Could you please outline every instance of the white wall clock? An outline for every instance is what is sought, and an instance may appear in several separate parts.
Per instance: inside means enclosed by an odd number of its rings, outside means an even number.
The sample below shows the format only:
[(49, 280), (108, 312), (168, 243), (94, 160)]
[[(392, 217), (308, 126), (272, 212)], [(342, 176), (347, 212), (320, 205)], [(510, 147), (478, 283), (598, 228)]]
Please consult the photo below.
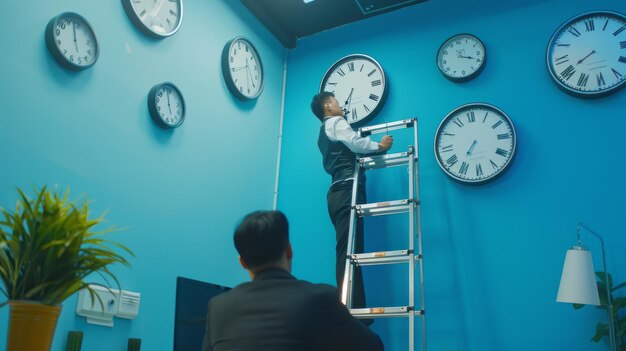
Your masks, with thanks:
[(249, 40), (243, 37), (237, 37), (226, 43), (222, 53), (222, 71), (224, 78), (226, 84), (235, 97), (241, 100), (251, 100), (257, 98), (261, 93), (263, 89), (264, 79), (264, 74), (262, 62), (257, 50)]
[(473, 35), (469, 34), (457, 34), (446, 40), (439, 49), (437, 55), (437, 65), (442, 74), (450, 80), (458, 82), (467, 81), (477, 76), (484, 68), (486, 61), (486, 48), (480, 39)]
[(170, 36), (177, 32), (182, 24), (183, 14), (183, 0), (122, 0), (124, 9), (130, 19), (143, 33), (154, 37), (161, 38)]
[(434, 146), (435, 154), (438, 162), (443, 171), (454, 180), (468, 184), (481, 184), (492, 180), (503, 173), (510, 165), (515, 155), (517, 138), (514, 126), (510, 118), (501, 110), (494, 106), (483, 103), (471, 103), (456, 108), (445, 117), (439, 126), (435, 135)]
[(320, 87), (320, 92), (325, 91), (334, 93), (335, 97), (346, 112), (346, 118), (349, 123), (357, 125), (364, 124), (376, 115), (382, 107), (386, 99), (388, 91), (388, 86), (384, 70), (376, 60), (369, 56), (361, 54), (353, 54), (345, 57), (336, 62), (328, 69), (323, 78)]
[(184, 122), (185, 116), (186, 108), (183, 96), (179, 89), (172, 82), (163, 82), (152, 87), (148, 95), (148, 108), (151, 116), (156, 124), (163, 128), (174, 128), (178, 127)]
[(546, 55), (548, 71), (560, 89), (575, 96), (591, 98), (604, 96), (615, 92), (624, 87), (626, 83), (626, 17), (620, 13), (608, 11), (594, 11), (579, 15), (567, 21), (558, 28), (552, 36), (549, 42)]
[(74, 70), (82, 70), (90, 67), (94, 65), (99, 55), (99, 46), (94, 32), (87, 20), (78, 14), (70, 12), (66, 12), (51, 19), (46, 27), (45, 36), (45, 41), (48, 48), (54, 58), (64, 67)]

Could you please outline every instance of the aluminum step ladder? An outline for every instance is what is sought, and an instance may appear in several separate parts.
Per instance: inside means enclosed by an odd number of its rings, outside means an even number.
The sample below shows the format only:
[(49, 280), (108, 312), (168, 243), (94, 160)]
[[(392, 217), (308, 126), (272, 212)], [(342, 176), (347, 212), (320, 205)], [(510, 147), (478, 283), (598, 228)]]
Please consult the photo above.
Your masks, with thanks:
[[(408, 199), (404, 199), (374, 203), (356, 204), (358, 181), (353, 182), (352, 198), (345, 270), (341, 300), (347, 306), (354, 317), (359, 319), (370, 318), (408, 317), (409, 333), (408, 339), (409, 351), (415, 350), (415, 316), (421, 317), (422, 327), (422, 351), (426, 351), (426, 328), (424, 298), (424, 282), (420, 209), (418, 171), (418, 141), (417, 118), (398, 121), (357, 129), (361, 136), (366, 136), (382, 133), (387, 133), (393, 130), (413, 128), (413, 145), (409, 145), (407, 151), (376, 156), (357, 158), (353, 178), (358, 179), (359, 174), (365, 171), (407, 165), (409, 170)], [(353, 277), (356, 266), (385, 265), (388, 264), (408, 264), (409, 300), (406, 306), (360, 308), (352, 308)], [(361, 253), (354, 253), (357, 222), (358, 217), (379, 216), (395, 214), (408, 213), (409, 229), (409, 248), (402, 250)], [(415, 304), (415, 264), (419, 263), (419, 285), (421, 301), (418, 308)], [(414, 247), (414, 239), (417, 239), (417, 252)]]

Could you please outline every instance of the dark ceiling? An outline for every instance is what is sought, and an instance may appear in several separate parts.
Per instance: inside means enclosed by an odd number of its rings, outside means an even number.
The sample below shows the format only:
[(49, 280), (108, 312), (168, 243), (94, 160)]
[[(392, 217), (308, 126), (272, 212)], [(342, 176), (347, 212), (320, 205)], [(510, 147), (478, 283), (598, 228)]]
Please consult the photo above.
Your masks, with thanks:
[(336, 27), (419, 3), (426, 0), (313, 0), (307, 3), (303, 0), (240, 0), (279, 41), (287, 48), (295, 48), (297, 39)]

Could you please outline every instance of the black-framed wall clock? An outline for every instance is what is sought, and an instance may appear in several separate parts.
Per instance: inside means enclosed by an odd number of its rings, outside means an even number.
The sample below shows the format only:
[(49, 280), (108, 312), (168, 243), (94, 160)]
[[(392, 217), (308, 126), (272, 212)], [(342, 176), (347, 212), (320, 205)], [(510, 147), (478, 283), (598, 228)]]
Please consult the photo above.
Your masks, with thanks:
[(515, 128), (511, 120), (505, 112), (492, 105), (484, 103), (471, 103), (456, 108), (445, 117), (437, 129), (434, 141), (434, 149), (437, 161), (444, 172), (453, 179), (459, 182), (467, 184), (482, 184), (493, 180), (503, 173), (510, 165), (516, 153), (517, 138)]
[(576, 16), (566, 21), (554, 32), (548, 44), (546, 57), (548, 70), (553, 80), (560, 89), (574, 96), (586, 98), (595, 98), (605, 96), (617, 91), (626, 85), (626, 15), (611, 11), (591, 11)]
[(179, 89), (172, 82), (162, 82), (152, 87), (148, 95), (148, 107), (151, 117), (157, 125), (163, 128), (174, 128), (178, 127), (184, 122), (186, 110), (186, 107), (183, 96)]
[(143, 33), (156, 38), (162, 38), (170, 36), (176, 33), (179, 29), (182, 23), (183, 17), (183, 0), (122, 0), (123, 7), (127, 15), (130, 19)]
[(320, 92), (325, 91), (334, 93), (336, 98), (346, 112), (346, 119), (350, 124), (359, 125), (364, 124), (376, 115), (382, 107), (388, 94), (388, 82), (382, 66), (372, 57), (362, 54), (352, 54), (342, 58), (333, 64), (324, 75), (320, 85)]
[(77, 13), (69, 12), (65, 12), (51, 19), (48, 24), (45, 31), (45, 41), (48, 48), (54, 58), (64, 67), (76, 71), (88, 68), (95, 64), (99, 55), (99, 47), (94, 30), (86, 19)]
[(463, 33), (452, 36), (443, 42), (438, 51), (436, 61), (440, 72), (448, 79), (455, 82), (462, 82), (470, 80), (476, 77), (482, 71), (486, 64), (487, 54), (485, 46), (479, 38), (471, 34)]
[(259, 53), (251, 41), (244, 37), (236, 37), (225, 44), (222, 53), (222, 71), (225, 82), (227, 86), (234, 96), (241, 100), (250, 100), (258, 98), (263, 89), (264, 81), (264, 74), (262, 62)]

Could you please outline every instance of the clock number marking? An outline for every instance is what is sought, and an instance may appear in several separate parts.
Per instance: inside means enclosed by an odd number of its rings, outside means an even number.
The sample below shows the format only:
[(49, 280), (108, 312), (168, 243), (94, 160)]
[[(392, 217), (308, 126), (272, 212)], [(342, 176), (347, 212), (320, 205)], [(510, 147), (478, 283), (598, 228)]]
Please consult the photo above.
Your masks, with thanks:
[(561, 76), (566, 80), (568, 80), (574, 75), (576, 71), (574, 67), (571, 65), (561, 72)]
[(354, 62), (349, 62), (348, 65), (349, 71), (354, 71)]
[(371, 86), (373, 87), (381, 85), (381, 80), (375, 80), (371, 82)]
[(580, 77), (577, 83), (577, 86), (581, 87), (585, 87), (587, 84), (587, 80), (588, 82), (589, 75), (584, 73), (581, 73)]
[(455, 154), (446, 160), (446, 162), (450, 168), (451, 167), (456, 163), (458, 162), (458, 156)]
[(444, 132), (443, 135), (450, 136), (455, 136), (456, 134), (451, 133), (447, 132)]
[(498, 169), (498, 165), (492, 160), (490, 158), (490, 163), (492, 166), (494, 170), (497, 170)]
[(609, 20), (607, 19), (602, 30), (605, 31), (606, 28), (608, 24)]
[(492, 129), (495, 129), (503, 123), (503, 122), (504, 121), (500, 120), (497, 122), (493, 125), (492, 124)]
[(562, 47), (569, 47), (572, 45), (570, 44), (564, 44), (561, 43), (557, 44), (557, 46)]
[(575, 36), (575, 37), (579, 37), (581, 34), (575, 27), (570, 27), (572, 28), (568, 29), (568, 32)]
[(604, 86), (606, 84), (603, 76), (601, 72), (597, 74), (597, 85), (600, 87)]
[(483, 172), (481, 164), (477, 164), (476, 167), (476, 176), (479, 177), (483, 175)]
[(169, 12), (171, 15), (176, 17), (177, 15), (177, 13), (170, 9)]
[(508, 157), (509, 153), (509, 151), (499, 148), (498, 147), (495, 153), (504, 157)]
[(626, 26), (623, 26), (617, 30), (612, 34), (615, 36), (617, 36), (618, 35), (626, 29)]
[(589, 31), (593, 31), (595, 30), (594, 21), (593, 19), (588, 19), (586, 20), (585, 21), (586, 31), (589, 32)]
[(482, 123), (485, 123), (486, 120), (489, 112), (486, 112)]
[(555, 59), (555, 65), (559, 65), (563, 63), (569, 62), (568, 54), (567, 54), (563, 56)]
[(509, 133), (505, 133), (501, 134), (498, 134), (497, 137), (498, 140), (503, 140), (511, 138), (511, 134)]
[(345, 72), (340, 68), (338, 68), (336, 72), (341, 76), (345, 76)]
[(363, 72), (362, 71), (364, 67), (364, 64), (363, 63), (359, 71), (359, 72)]
[(613, 68), (611, 68), (613, 72), (617, 79), (621, 79), (621, 78), (623, 75), (619, 72)]
[(366, 113), (369, 113), (371, 111), (370, 108), (369, 109), (367, 105), (363, 105), (363, 107)]
[(453, 122), (459, 127), (463, 127), (464, 125), (462, 121), (461, 121), (458, 117), (454, 119)]
[(368, 77), (370, 77), (378, 70), (375, 69), (373, 70), (369, 73), (368, 72)]
[(626, 63), (626, 57), (622, 56), (619, 56), (621, 57), (617, 60), (622, 63)]
[(441, 148), (441, 152), (449, 152), (453, 151), (453, 144), (451, 144)]
[(378, 101), (380, 97), (379, 96), (374, 94), (370, 94), (369, 99), (376, 101)]
[(465, 175), (466, 175), (467, 171), (469, 167), (469, 164), (465, 162), (462, 162), (461, 167), (460, 165), (459, 173)]
[(471, 111), (467, 113), (468, 123), (472, 123), (475, 122), (475, 115), (474, 111)]
[(620, 48), (622, 49), (626, 49), (626, 41), (622, 41), (621, 43), (620, 41)]
[(353, 108), (351, 112), (352, 112), (352, 117), (350, 117), (354, 120), (357, 120), (358, 119), (357, 112), (356, 108)]
[(335, 86), (338, 84), (335, 82), (327, 82), (327, 85), (331, 85)]

